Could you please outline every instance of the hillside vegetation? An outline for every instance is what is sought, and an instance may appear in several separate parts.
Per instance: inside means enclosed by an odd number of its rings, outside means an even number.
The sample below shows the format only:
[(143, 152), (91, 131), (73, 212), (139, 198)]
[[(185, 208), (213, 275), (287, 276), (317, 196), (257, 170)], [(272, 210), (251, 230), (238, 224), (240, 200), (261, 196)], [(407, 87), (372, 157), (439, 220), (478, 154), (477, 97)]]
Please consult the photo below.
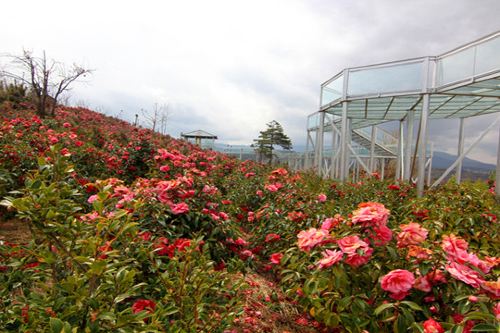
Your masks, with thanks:
[(357, 183), (341, 184), (331, 180), (322, 180), (310, 173), (294, 173), (283, 167), (272, 167), (231, 158), (82, 108), (60, 107), (53, 118), (41, 119), (26, 105), (16, 110), (3, 108), (0, 119), (0, 331), (39, 332), (416, 332), (443, 332), (498, 331), (500, 318), (499, 239), (499, 206), (495, 201), (492, 182), (449, 183), (418, 200), (413, 185), (379, 180), (376, 174)]

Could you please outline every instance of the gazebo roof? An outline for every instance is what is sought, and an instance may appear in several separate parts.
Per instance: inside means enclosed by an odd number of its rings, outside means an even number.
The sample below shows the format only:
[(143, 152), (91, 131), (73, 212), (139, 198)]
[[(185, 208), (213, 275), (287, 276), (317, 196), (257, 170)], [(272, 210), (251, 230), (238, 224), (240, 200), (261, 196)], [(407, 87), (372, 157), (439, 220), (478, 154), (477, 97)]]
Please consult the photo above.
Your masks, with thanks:
[(191, 138), (210, 139), (217, 139), (217, 136), (215, 135), (202, 130), (196, 130), (191, 132), (185, 133), (181, 133), (181, 136), (184, 138)]
[(423, 103), (422, 94), (430, 94), (429, 117), (432, 119), (463, 118), (498, 112), (500, 111), (500, 30), (490, 35), (438, 56), (423, 57), (366, 66), (345, 69), (321, 85), (321, 104), (320, 111), (338, 116), (342, 115), (343, 102), (347, 104), (347, 117), (353, 119), (353, 126), (359, 128), (394, 120), (404, 119), (408, 112), (412, 110), (419, 114)]

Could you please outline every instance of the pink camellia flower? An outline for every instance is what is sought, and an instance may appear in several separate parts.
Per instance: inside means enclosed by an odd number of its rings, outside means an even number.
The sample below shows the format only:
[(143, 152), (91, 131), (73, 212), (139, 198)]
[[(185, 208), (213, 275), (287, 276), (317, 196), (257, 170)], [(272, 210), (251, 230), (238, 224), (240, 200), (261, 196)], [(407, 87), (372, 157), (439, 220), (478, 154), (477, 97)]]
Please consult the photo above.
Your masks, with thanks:
[(177, 215), (182, 214), (183, 214), (189, 211), (189, 207), (186, 203), (182, 202), (181, 203), (175, 204), (170, 204), (170, 208), (173, 214)]
[(88, 198), (87, 202), (91, 204), (97, 200), (98, 198), (98, 196), (96, 195), (92, 195)]
[(369, 246), (368, 244), (359, 238), (359, 236), (353, 235), (354, 236), (349, 236), (339, 239), (337, 242), (343, 253), (348, 254), (352, 254), (357, 253), (358, 249), (362, 250), (368, 248)]
[(373, 234), (374, 241), (374, 245), (379, 246), (383, 246), (390, 242), (392, 238), (393, 232), (392, 234), (392, 230), (385, 225), (375, 225), (374, 227), (373, 225), (374, 236)]
[(414, 274), (406, 270), (396, 269), (383, 276), (380, 281), (382, 289), (386, 291), (390, 292), (390, 297), (397, 300), (400, 300), (407, 296), (408, 292), (412, 287), (415, 282)]
[(323, 257), (318, 263), (318, 268), (320, 269), (327, 268), (342, 260), (343, 254), (341, 251), (335, 250), (328, 250), (328, 249), (323, 252), (322, 253)]
[(311, 228), (308, 230), (299, 232), (298, 237), (297, 235), (298, 241), (298, 245), (301, 250), (308, 252), (317, 245), (323, 242), (329, 235), (328, 231), (320, 229), (319, 230), (315, 228)]
[(325, 202), (326, 202), (327, 198), (328, 197), (324, 194), (322, 193), (317, 196), (317, 200), (322, 203)]
[(449, 235), (444, 235), (442, 239), (441, 247), (448, 255), (450, 261), (456, 261), (460, 263), (466, 263), (469, 259), (469, 255), (467, 251), (468, 247), (468, 243), (461, 238), (454, 235), (453, 233)]
[(496, 300), (500, 299), (500, 278), (499, 278), (495, 281), (486, 281), (482, 282), (481, 287), (482, 289), (486, 291), (491, 298)]
[(271, 192), (275, 192), (279, 190), (279, 189), (283, 187), (284, 186), (280, 183), (273, 183), (275, 184), (271, 184), (265, 185), (265, 189)]
[(155, 302), (150, 300), (144, 299), (139, 299), (132, 304), (132, 309), (133, 313), (137, 313), (142, 311), (146, 311), (150, 314), (154, 312), (156, 306)]
[(237, 239), (235, 240), (237, 241), (234, 241), (235, 244), (241, 246), (248, 246), (249, 244), (249, 243), (240, 237)]
[(250, 178), (256, 175), (255, 174), (254, 172), (249, 172), (245, 174), (245, 178)]
[(500, 321), (500, 302), (497, 302), (493, 308), (493, 312), (497, 320)]
[(283, 254), (281, 253), (272, 253), (270, 257), (270, 262), (276, 265), (279, 265), (283, 256)]
[(356, 267), (360, 266), (368, 262), (373, 251), (366, 242), (362, 240), (357, 236), (347, 236), (337, 241), (337, 243), (341, 249), (343, 253), (347, 254), (345, 261), (345, 263), (351, 266)]
[(376, 224), (378, 225), (387, 223), (388, 218), (390, 211), (382, 204), (374, 202), (366, 202), (358, 205), (358, 209), (353, 212), (352, 221), (353, 224), (361, 223), (364, 226), (368, 226)]
[(339, 223), (343, 221), (343, 219), (341, 215), (339, 214), (334, 214), (336, 215), (332, 218), (327, 218), (322, 222), (321, 229), (325, 230), (329, 230), (333, 227), (337, 226)]
[(432, 286), (429, 280), (428, 274), (424, 276), (421, 276), (417, 277), (413, 286), (415, 289), (420, 290), (424, 292), (430, 292), (432, 288)]
[(397, 247), (402, 248), (412, 245), (418, 245), (426, 239), (428, 234), (428, 230), (422, 227), (417, 223), (412, 222), (408, 224), (404, 224), (400, 225), (401, 232), (397, 236)]
[(424, 332), (427, 333), (444, 333), (445, 331), (441, 325), (440, 324), (440, 323), (431, 318), (430, 318), (423, 323)]
[(254, 258), (254, 254), (249, 250), (244, 250), (239, 253), (239, 255), (240, 259), (245, 260), (250, 259), (248, 258), (252, 259)]
[(479, 288), (484, 281), (480, 274), (476, 271), (472, 269), (467, 266), (460, 264), (456, 262), (453, 262), (445, 266), (446, 270), (449, 272), (452, 277), (465, 283), (470, 285), (475, 288)]
[(160, 171), (164, 172), (168, 172), (170, 170), (170, 166), (168, 165), (163, 165), (160, 167)]

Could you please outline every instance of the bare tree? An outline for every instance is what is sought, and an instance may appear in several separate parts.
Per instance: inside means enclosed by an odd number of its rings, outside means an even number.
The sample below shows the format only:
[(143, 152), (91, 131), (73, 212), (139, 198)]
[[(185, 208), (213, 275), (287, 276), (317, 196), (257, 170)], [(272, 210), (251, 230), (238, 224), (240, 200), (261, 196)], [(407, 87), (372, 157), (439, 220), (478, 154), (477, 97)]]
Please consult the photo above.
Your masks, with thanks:
[(70, 90), (70, 85), (78, 79), (91, 73), (92, 71), (75, 64), (68, 70), (62, 63), (47, 59), (44, 51), (42, 57), (33, 56), (32, 52), (24, 50), (22, 55), (18, 56), (9, 56), (17, 68), (5, 71), (0, 71), (0, 75), (22, 82), (28, 85), (35, 101), (38, 115), (44, 118), (47, 114), (53, 116), (59, 99), (63, 93)]
[(152, 112), (146, 111), (148, 110), (141, 109), (141, 112), (145, 120), (145, 126), (151, 128), (153, 132), (157, 131), (162, 134), (166, 134), (166, 127), (168, 120), (170, 117), (170, 112), (168, 106), (168, 104), (164, 104), (160, 105), (157, 103), (155, 103)]

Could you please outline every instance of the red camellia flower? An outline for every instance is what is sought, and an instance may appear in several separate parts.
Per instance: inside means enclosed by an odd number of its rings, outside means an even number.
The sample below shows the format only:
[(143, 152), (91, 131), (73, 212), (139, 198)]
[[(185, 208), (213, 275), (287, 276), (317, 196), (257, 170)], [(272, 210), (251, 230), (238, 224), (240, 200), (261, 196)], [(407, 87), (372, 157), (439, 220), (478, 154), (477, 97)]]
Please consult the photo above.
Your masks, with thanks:
[(430, 318), (423, 323), (424, 332), (427, 333), (444, 333), (445, 331), (441, 325), (440, 324), (440, 323), (431, 318)]
[(280, 235), (272, 233), (271, 233), (267, 235), (266, 234), (265, 242), (267, 243), (276, 241), (280, 239)]
[(150, 300), (144, 299), (139, 299), (132, 304), (132, 309), (133, 313), (137, 313), (142, 311), (146, 311), (150, 314), (154, 312), (156, 306), (155, 302)]
[(279, 265), (283, 256), (283, 254), (281, 253), (272, 253), (270, 257), (270, 262), (276, 265)]
[(399, 300), (404, 299), (415, 282), (415, 278), (413, 274), (409, 271), (400, 269), (397, 269), (390, 272), (381, 278), (381, 286), (383, 290), (390, 292), (390, 297), (394, 299)]

